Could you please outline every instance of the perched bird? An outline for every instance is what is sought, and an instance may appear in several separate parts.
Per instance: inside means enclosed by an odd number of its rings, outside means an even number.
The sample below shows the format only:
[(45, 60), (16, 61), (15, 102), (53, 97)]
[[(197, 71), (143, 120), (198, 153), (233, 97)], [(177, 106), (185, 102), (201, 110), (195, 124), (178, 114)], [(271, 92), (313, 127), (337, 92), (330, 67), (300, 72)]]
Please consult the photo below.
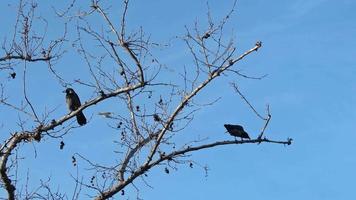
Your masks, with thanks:
[[(81, 104), (80, 100), (78, 96), (72, 88), (68, 88), (64, 91), (66, 94), (66, 101), (69, 111), (72, 111), (70, 112), (77, 110), (81, 105)], [(78, 112), (76, 116), (78, 124), (82, 126), (83, 125), (87, 122), (85, 117), (83, 113), (84, 112)]]
[(247, 132), (245, 132), (242, 126), (238, 125), (224, 124), (224, 126), (229, 134), (235, 137), (240, 137), (241, 139), (245, 138), (250, 139), (250, 138)]

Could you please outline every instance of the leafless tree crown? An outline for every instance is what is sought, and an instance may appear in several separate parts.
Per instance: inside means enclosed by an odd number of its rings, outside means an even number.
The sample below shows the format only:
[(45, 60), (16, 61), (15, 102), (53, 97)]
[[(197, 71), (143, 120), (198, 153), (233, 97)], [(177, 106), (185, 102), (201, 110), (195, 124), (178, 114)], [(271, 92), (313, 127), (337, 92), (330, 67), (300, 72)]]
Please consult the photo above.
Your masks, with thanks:
[[(197, 164), (190, 156), (197, 151), (227, 145), (235, 145), (269, 143), (290, 145), (292, 140), (274, 140), (266, 138), (265, 131), (271, 119), (270, 109), (267, 105), (266, 114), (261, 114), (242, 92), (235, 81), (225, 87), (236, 94), (236, 98), (241, 97), (246, 106), (260, 120), (264, 121), (261, 131), (251, 139), (239, 140), (233, 138), (229, 140), (197, 139), (196, 134), (186, 129), (194, 119), (194, 114), (205, 107), (214, 105), (220, 98), (204, 105), (195, 99), (203, 91), (209, 92), (207, 86), (212, 85), (219, 79), (224, 79), (228, 76), (236, 76), (243, 79), (261, 79), (265, 76), (254, 77), (242, 73), (236, 65), (251, 54), (255, 53), (263, 46), (259, 40), (247, 50), (237, 50), (233, 37), (227, 38), (225, 28), (235, 9), (236, 0), (227, 15), (219, 20), (215, 20), (208, 7), (207, 22), (204, 26), (197, 22), (192, 26), (181, 27), (184, 34), (164, 43), (152, 41), (152, 36), (156, 33), (146, 33), (143, 27), (129, 25), (128, 14), (131, 8), (128, 0), (122, 0), (120, 15), (117, 11), (117, 5), (111, 7), (107, 2), (96, 0), (84, 3), (85, 7), (77, 8), (79, 1), (74, 0), (65, 8), (51, 8), (60, 24), (54, 24), (36, 12), (40, 4), (33, 1), (24, 1), (20, 0), (18, 6), (13, 28), (3, 40), (0, 56), (0, 71), (2, 76), (0, 86), (0, 108), (15, 115), (17, 120), (8, 120), (6, 116), (1, 116), (0, 126), (1, 134), (0, 159), (1, 195), (7, 194), (3, 199), (79, 199), (83, 196), (98, 200), (111, 198), (117, 195), (125, 195), (125, 188), (130, 187), (140, 191), (134, 180), (140, 181), (149, 186), (148, 172), (155, 167), (163, 167), (166, 174), (184, 164), (192, 167)], [(71, 194), (51, 186), (51, 178), (41, 180), (38, 186), (29, 185), (30, 167), (27, 177), (18, 176), (18, 170), (29, 158), (22, 157), (22, 151), (36, 144), (54, 141), (58, 143), (58, 151), (66, 148), (66, 137), (94, 123), (99, 115), (117, 136), (115, 140), (115, 157), (107, 157), (111, 164), (102, 164), (89, 158), (94, 152), (75, 152), (71, 158), (72, 165), (78, 170), (72, 177), (74, 190)], [(37, 101), (36, 95), (52, 96), (44, 93), (43, 89), (30, 87), (39, 70), (52, 80), (52, 84), (59, 91), (69, 87), (80, 88), (91, 93), (90, 98), (81, 97), (82, 105), (76, 110), (71, 112), (63, 111), (64, 107), (47, 101), (47, 106)], [(170, 47), (171, 40), (182, 42), (193, 61), (187, 66), (167, 66), (158, 55)], [(78, 126), (72, 118), (82, 111), (88, 113), (106, 102), (110, 102), (110, 110), (95, 109), (97, 112), (89, 117), (87, 126)], [(84, 66), (65, 66), (74, 58), (85, 62)], [(84, 163), (88, 172), (83, 172), (78, 163)], [(61, 32), (54, 34), (49, 34), (52, 30), (61, 28)], [(186, 134), (186, 140), (178, 139), (181, 134)], [(16, 88), (11, 85), (15, 80), (19, 84)], [(32, 148), (33, 153), (37, 154), (36, 148)], [(77, 91), (80, 97), (81, 91)]]

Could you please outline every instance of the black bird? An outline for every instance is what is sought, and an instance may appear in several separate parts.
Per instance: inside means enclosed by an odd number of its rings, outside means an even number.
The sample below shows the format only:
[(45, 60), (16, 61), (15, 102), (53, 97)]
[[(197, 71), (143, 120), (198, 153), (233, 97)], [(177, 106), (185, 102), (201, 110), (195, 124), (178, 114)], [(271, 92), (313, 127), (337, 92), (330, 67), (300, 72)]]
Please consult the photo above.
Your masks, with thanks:
[(247, 132), (245, 132), (242, 126), (238, 125), (224, 124), (224, 126), (229, 133), (231, 135), (235, 137), (240, 137), (241, 139), (245, 138), (250, 139), (250, 138)]
[[(78, 96), (72, 88), (68, 88), (64, 91), (66, 94), (66, 101), (68, 109), (72, 112), (73, 111), (77, 110), (81, 105), (81, 104), (80, 100)], [(76, 116), (78, 124), (82, 126), (83, 125), (87, 122), (85, 117), (83, 113), (84, 112), (78, 112)]]

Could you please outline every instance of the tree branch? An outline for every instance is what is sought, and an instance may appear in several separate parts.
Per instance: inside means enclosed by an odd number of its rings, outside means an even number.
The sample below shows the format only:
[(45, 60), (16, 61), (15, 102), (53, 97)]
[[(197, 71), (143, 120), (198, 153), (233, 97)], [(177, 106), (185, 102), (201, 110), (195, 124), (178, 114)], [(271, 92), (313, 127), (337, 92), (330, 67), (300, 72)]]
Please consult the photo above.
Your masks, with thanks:
[(224, 66), (213, 71), (207, 79), (197, 87), (188, 95), (182, 101), (171, 115), (165, 124), (161, 132), (158, 136), (157, 141), (153, 148), (152, 148), (151, 152), (148, 157), (147, 160), (144, 165), (149, 165), (153, 157), (156, 152), (159, 145), (163, 137), (176, 117), (185, 106), (188, 102), (190, 100), (202, 89), (207, 85), (214, 79), (220, 75), (223, 72), (232, 66), (237, 62), (241, 60), (246, 56), (253, 52), (258, 50), (261, 46), (261, 42), (257, 42), (255, 46), (249, 50), (244, 53), (234, 60), (232, 60)]
[(162, 156), (160, 158), (153, 162), (148, 165), (145, 165), (140, 168), (133, 173), (128, 179), (123, 182), (119, 184), (115, 185), (106, 191), (103, 192), (94, 199), (97, 200), (103, 200), (107, 199), (111, 197), (117, 193), (129, 184), (139, 176), (143, 174), (153, 167), (163, 162), (164, 161), (173, 159), (176, 156), (183, 155), (190, 152), (211, 148), (219, 146), (237, 144), (235, 145), (241, 144), (245, 144), (249, 143), (250, 144), (267, 143), (271, 143), (287, 145), (291, 145), (292, 141), (292, 139), (288, 138), (287, 141), (280, 141), (270, 140), (266, 138), (262, 139), (244, 140), (237, 141), (237, 140), (218, 141), (213, 143), (190, 147), (190, 146), (182, 150), (172, 152), (172, 153)]

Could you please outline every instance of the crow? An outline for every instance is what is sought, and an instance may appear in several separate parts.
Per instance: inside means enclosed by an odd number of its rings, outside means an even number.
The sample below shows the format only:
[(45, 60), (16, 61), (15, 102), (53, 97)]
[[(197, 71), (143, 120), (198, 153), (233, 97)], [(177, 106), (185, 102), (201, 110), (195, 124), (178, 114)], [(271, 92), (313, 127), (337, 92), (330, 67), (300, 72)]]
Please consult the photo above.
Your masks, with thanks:
[[(66, 94), (66, 100), (67, 106), (70, 112), (77, 110), (81, 105), (81, 104), (80, 100), (78, 96), (72, 88), (68, 88), (64, 91)], [(82, 126), (83, 125), (87, 123), (86, 117), (84, 116), (83, 112), (78, 112), (76, 116), (78, 124)]]
[(241, 139), (245, 138), (250, 139), (250, 138), (247, 132), (245, 132), (242, 126), (238, 125), (224, 124), (224, 126), (229, 134), (235, 137), (240, 137)]

